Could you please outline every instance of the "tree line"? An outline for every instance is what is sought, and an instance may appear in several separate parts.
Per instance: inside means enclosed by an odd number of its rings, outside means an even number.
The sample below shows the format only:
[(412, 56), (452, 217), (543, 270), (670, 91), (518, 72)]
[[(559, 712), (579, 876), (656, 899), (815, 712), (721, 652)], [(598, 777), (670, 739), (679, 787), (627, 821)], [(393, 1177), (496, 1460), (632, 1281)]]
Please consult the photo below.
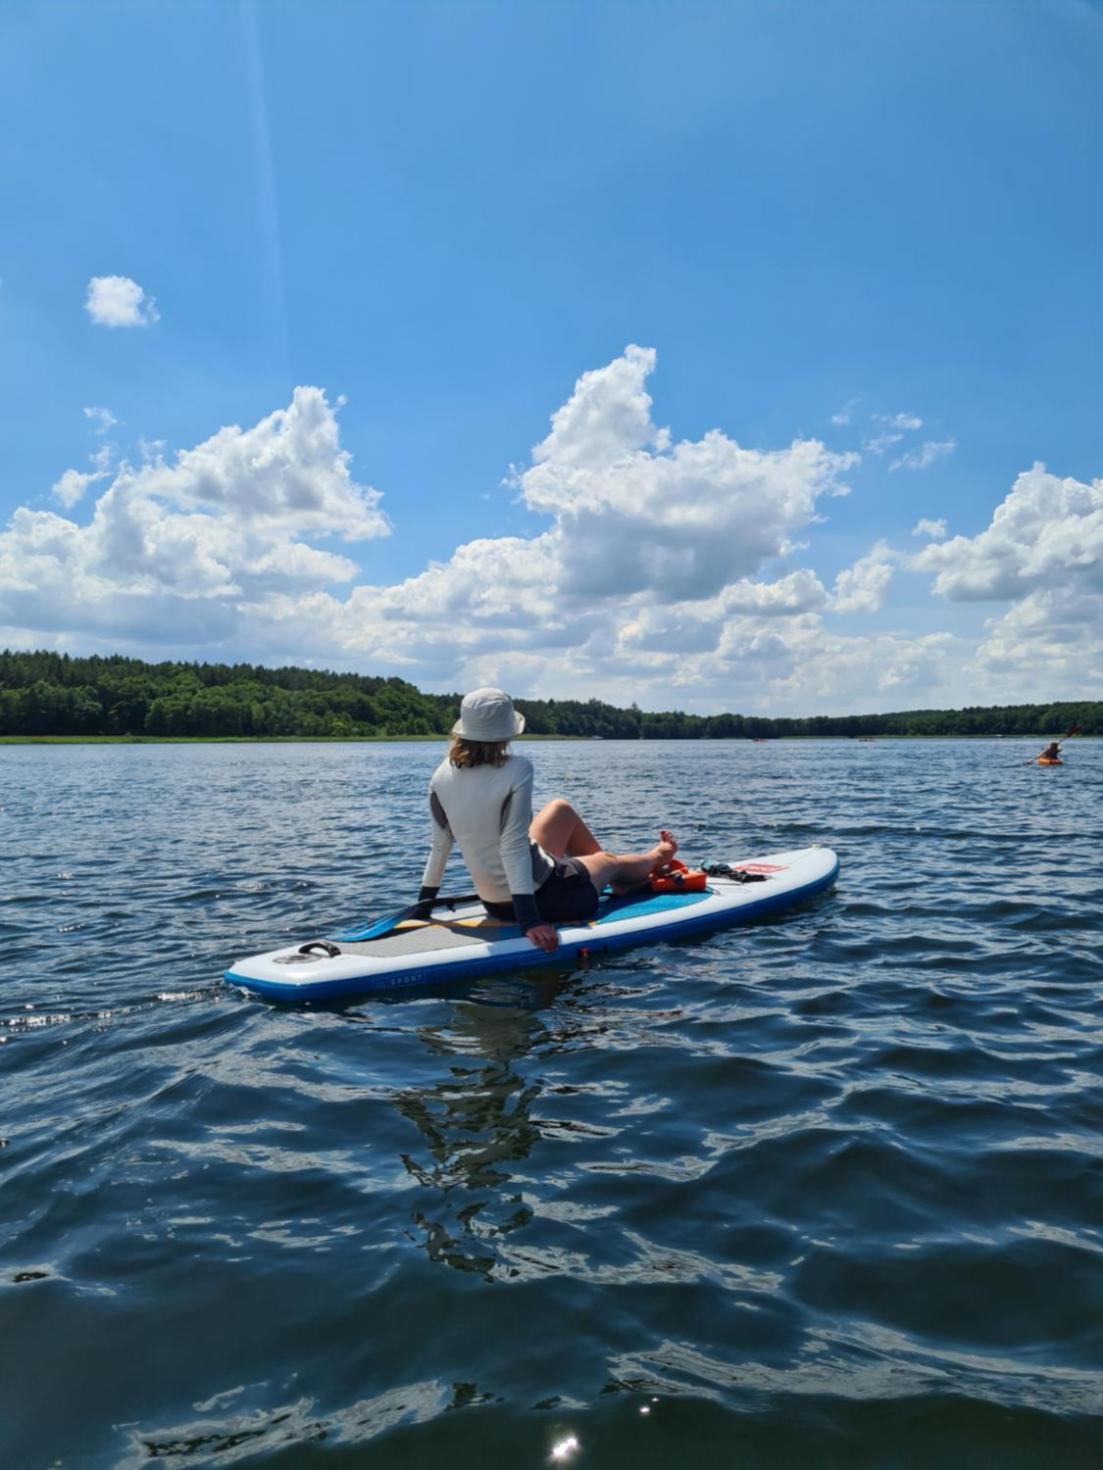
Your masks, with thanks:
[[(74, 658), (64, 653), (0, 651), (0, 736), (327, 737), (446, 735), (459, 714), (460, 694), (425, 694), (405, 680), (286, 667), (175, 662), (151, 663), (120, 656)], [(734, 714), (702, 715), (620, 708), (598, 700), (517, 700), (530, 734), (635, 739), (922, 736), (1059, 735), (1076, 723), (1084, 734), (1103, 734), (1103, 700), (843, 716), (779, 717)]]

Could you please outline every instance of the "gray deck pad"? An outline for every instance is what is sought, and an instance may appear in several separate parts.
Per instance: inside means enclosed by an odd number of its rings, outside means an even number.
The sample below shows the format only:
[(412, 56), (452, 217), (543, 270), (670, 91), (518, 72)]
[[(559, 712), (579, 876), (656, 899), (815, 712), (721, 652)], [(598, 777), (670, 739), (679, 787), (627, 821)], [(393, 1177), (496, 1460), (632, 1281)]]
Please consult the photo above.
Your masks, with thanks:
[(514, 926), (489, 922), (484, 925), (455, 927), (433, 924), (399, 931), (376, 940), (340, 944), (342, 954), (379, 957), (400, 956), (462, 948), (518, 937), (518, 931)]

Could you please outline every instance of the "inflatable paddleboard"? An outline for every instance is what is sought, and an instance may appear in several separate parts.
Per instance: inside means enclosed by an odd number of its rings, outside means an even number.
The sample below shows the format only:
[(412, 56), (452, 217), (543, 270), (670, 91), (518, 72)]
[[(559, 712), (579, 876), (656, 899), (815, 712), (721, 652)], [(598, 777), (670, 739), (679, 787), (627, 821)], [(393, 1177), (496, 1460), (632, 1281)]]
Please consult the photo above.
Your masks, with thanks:
[(711, 877), (704, 892), (603, 896), (598, 912), (588, 921), (558, 926), (560, 945), (551, 955), (535, 947), (515, 925), (490, 918), (477, 900), (464, 900), (457, 907), (436, 906), (428, 923), (399, 916), (353, 931), (243, 959), (224, 974), (227, 982), (260, 996), (291, 1002), (321, 1000), (440, 983), (496, 971), (572, 961), (634, 946), (678, 939), (779, 913), (830, 887), (838, 873), (839, 861), (831, 849), (816, 847), (741, 860), (729, 865), (738, 877)]

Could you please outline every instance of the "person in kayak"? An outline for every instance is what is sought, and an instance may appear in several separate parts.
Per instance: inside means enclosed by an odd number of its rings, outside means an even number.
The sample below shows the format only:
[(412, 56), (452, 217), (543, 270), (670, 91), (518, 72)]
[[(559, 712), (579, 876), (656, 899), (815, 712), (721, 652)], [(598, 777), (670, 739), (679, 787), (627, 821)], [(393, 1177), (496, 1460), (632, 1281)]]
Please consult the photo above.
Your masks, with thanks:
[(623, 890), (643, 883), (674, 856), (678, 844), (670, 833), (662, 830), (658, 843), (647, 852), (619, 856), (604, 849), (569, 802), (558, 797), (532, 817), (533, 766), (527, 758), (508, 753), (509, 741), (524, 730), (524, 719), (505, 692), (488, 686), (469, 693), (462, 701), (460, 719), (453, 728), (450, 750), (430, 780), (431, 847), (418, 897), (418, 917), (428, 918), (442, 881), (447, 858), (457, 843), (483, 905), (491, 916), (517, 923), (533, 944), (549, 953), (558, 947), (557, 923), (580, 922), (593, 916), (606, 883)]
[(1060, 752), (1061, 748), (1061, 742), (1053, 741), (1046, 748), (1036, 759), (1046, 761), (1059, 761), (1061, 758)]

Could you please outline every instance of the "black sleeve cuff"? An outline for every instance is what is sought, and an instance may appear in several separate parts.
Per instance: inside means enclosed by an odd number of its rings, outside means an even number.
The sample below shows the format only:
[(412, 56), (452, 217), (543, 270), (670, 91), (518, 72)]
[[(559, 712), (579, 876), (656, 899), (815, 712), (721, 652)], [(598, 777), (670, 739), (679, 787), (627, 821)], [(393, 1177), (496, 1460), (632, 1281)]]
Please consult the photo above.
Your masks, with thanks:
[(427, 920), (431, 917), (431, 913), (434, 901), (439, 892), (439, 886), (435, 887), (423, 886), (419, 892), (415, 917), (421, 920)]
[(546, 922), (540, 914), (537, 908), (534, 896), (530, 894), (519, 894), (513, 893), (511, 897), (516, 920), (523, 933), (527, 933), (531, 929)]

